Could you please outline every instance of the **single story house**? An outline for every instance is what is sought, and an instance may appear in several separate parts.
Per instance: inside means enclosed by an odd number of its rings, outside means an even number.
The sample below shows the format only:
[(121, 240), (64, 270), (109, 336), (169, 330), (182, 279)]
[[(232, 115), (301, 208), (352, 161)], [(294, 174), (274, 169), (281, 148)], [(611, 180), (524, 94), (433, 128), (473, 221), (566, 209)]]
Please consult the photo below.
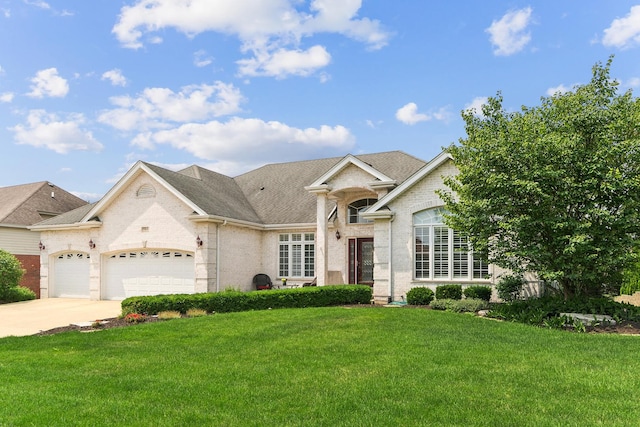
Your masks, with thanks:
[(20, 285), (27, 287), (35, 292), (38, 297), (40, 293), (40, 235), (29, 230), (29, 226), (87, 204), (87, 202), (48, 182), (44, 181), (34, 183), (4, 187), (0, 188), (0, 248), (16, 256), (21, 263), (25, 272)]
[(40, 233), (44, 248), (41, 252), (41, 297), (83, 297), (93, 299), (122, 299), (130, 296), (175, 293), (216, 292), (227, 288), (253, 290), (252, 277), (260, 272), (269, 275), (277, 286), (285, 278), (287, 286), (298, 286), (314, 281), (317, 285), (355, 283), (372, 285), (376, 302), (401, 301), (411, 287), (445, 284), (492, 284), (493, 268), (470, 251), (465, 237), (445, 226), (442, 220), (443, 203), (435, 191), (444, 187), (443, 177), (457, 173), (450, 155), (444, 152), (427, 162), (399, 151), (387, 152), (267, 165), (233, 178), (196, 166), (176, 172), (145, 162), (137, 162), (100, 201), (45, 221), (30, 228)]

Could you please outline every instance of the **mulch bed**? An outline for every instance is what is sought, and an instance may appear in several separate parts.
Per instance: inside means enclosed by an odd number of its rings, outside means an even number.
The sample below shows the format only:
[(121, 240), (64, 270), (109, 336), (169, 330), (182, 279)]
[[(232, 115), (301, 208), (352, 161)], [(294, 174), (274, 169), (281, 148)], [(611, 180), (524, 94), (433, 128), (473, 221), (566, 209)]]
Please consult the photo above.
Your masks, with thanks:
[[(103, 323), (98, 327), (89, 326), (83, 327), (71, 325), (60, 327), (37, 333), (36, 336), (43, 336), (52, 335), (64, 332), (74, 331), (87, 332), (92, 332), (114, 328), (134, 326), (138, 324), (125, 321), (124, 318), (111, 318), (109, 319), (103, 319)], [(640, 322), (622, 322), (616, 325), (608, 325), (588, 326), (584, 327), (587, 333), (596, 333), (634, 335), (640, 335)], [(148, 316), (142, 323), (149, 323), (163, 321), (155, 316)], [(379, 308), (383, 307), (379, 305), (358, 305), (356, 306), (345, 306), (346, 308), (357, 307), (362, 308), (364, 307)], [(427, 306), (404, 306), (414, 308), (431, 309)], [(567, 329), (571, 333), (574, 329)]]

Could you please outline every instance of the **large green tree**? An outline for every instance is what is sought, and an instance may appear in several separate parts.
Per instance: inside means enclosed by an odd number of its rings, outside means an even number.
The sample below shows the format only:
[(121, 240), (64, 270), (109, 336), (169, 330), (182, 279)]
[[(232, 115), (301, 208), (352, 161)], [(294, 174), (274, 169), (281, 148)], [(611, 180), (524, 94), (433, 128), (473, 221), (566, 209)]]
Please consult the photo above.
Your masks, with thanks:
[(469, 111), (462, 112), (467, 136), (448, 148), (460, 173), (446, 181), (451, 191), (441, 192), (450, 213), (446, 219), (450, 226), (468, 234), (475, 250), (487, 253), (491, 262), (517, 272), (532, 271), (544, 280), (558, 284), (565, 296), (602, 293), (604, 286), (619, 286), (622, 269), (634, 260), (640, 226), (640, 102), (631, 92), (619, 93), (618, 83), (610, 78), (611, 57), (606, 64), (598, 63), (594, 66), (591, 82), (577, 86), (571, 91), (541, 98), (541, 105), (511, 112), (504, 109), (501, 94), (489, 99), (479, 114)]

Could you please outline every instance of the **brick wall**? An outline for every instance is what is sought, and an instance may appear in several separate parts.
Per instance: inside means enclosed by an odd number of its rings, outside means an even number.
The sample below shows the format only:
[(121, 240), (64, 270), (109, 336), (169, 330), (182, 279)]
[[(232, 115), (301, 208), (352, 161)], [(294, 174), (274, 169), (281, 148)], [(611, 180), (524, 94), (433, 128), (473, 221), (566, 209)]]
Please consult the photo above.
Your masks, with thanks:
[(40, 255), (15, 255), (22, 265), (25, 273), (20, 283), (20, 285), (28, 288), (35, 292), (37, 298), (40, 298)]

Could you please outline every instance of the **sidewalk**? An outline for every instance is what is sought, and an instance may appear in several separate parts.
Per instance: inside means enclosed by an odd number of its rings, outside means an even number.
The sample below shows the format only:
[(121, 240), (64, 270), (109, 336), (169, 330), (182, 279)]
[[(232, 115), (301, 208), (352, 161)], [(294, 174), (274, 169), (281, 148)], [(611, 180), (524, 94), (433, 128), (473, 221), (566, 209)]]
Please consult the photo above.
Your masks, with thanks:
[(121, 314), (121, 301), (92, 301), (84, 299), (47, 298), (36, 300), (0, 305), (0, 338), (8, 336), (23, 336), (32, 335), (42, 331), (81, 322), (92, 322), (96, 320), (116, 317)]

